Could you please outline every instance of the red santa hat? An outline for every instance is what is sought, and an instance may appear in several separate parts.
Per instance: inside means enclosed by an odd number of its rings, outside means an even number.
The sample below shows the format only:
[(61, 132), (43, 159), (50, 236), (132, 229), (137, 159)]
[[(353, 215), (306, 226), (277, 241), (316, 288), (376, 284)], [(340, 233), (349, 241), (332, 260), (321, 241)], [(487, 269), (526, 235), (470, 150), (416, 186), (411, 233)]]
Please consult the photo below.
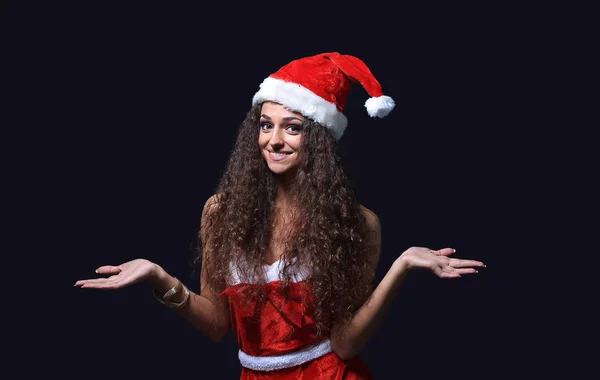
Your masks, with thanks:
[(342, 113), (351, 85), (358, 81), (371, 97), (364, 103), (368, 113), (372, 117), (382, 118), (389, 114), (396, 104), (391, 97), (383, 95), (381, 86), (372, 74), (364, 62), (354, 56), (341, 54), (336, 52), (329, 52), (295, 60), (285, 65), (264, 80), (252, 100), (253, 105), (259, 104), (265, 101), (272, 101), (283, 105), (329, 128), (337, 140), (342, 136), (347, 125), (347, 117)]

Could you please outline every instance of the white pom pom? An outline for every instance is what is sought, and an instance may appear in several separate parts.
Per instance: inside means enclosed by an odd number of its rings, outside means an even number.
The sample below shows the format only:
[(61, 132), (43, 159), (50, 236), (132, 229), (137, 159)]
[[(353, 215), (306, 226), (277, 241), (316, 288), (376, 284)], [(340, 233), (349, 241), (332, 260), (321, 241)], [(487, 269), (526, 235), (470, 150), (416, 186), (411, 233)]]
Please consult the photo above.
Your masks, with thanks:
[(392, 111), (395, 106), (395, 102), (392, 98), (388, 96), (382, 95), (383, 96), (369, 98), (365, 103), (365, 106), (369, 115), (372, 117), (377, 117), (382, 118), (388, 115)]

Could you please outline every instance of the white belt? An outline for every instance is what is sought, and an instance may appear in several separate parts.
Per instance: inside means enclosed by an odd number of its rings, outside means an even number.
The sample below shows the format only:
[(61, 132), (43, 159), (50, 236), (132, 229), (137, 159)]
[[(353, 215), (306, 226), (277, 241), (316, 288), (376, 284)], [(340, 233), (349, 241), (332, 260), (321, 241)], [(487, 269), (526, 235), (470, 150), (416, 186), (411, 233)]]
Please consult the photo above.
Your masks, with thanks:
[(332, 351), (329, 338), (319, 343), (293, 352), (280, 355), (266, 356), (251, 356), (239, 350), (238, 356), (242, 366), (249, 369), (260, 371), (271, 371), (296, 366), (317, 358), (322, 356)]

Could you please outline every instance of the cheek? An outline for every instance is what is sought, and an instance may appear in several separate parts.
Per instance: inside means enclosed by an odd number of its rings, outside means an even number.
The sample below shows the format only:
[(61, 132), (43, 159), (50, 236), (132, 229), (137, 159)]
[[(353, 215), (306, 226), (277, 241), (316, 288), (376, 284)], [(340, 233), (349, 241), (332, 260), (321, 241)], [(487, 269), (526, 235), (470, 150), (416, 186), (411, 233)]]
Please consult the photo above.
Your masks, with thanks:
[(301, 148), (302, 143), (301, 142), (301, 137), (297, 137), (290, 141), (290, 146), (292, 146), (294, 150), (299, 151)]
[(268, 137), (267, 139), (264, 134), (259, 134), (258, 143), (258, 144), (260, 147), (264, 147), (268, 141)]

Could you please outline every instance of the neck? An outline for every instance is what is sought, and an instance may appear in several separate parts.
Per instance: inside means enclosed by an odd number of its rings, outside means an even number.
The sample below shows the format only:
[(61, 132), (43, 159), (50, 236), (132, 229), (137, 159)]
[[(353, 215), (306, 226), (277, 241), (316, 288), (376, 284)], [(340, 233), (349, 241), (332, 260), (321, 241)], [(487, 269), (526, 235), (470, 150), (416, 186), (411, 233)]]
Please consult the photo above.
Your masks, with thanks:
[(277, 187), (277, 191), (275, 203), (277, 209), (283, 210), (287, 209), (290, 203), (290, 198), (291, 198), (290, 194), (289, 185), (283, 184), (278, 183)]
[(283, 175), (277, 176), (276, 179), (277, 188), (276, 193), (276, 203), (283, 208), (287, 206), (290, 202), (289, 201), (291, 197), (291, 191), (293, 184), (295, 178), (290, 173), (286, 173)]

